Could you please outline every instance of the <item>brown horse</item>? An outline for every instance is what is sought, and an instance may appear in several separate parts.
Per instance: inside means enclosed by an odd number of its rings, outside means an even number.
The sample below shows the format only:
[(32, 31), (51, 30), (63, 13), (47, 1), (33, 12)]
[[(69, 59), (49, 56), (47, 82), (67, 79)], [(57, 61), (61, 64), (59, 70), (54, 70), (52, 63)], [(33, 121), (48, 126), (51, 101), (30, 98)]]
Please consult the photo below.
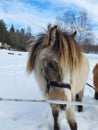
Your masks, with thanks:
[[(87, 59), (83, 53), (81, 48), (75, 39), (76, 32), (70, 35), (63, 31), (55, 25), (53, 28), (49, 24), (47, 33), (43, 34), (42, 34), (37, 38), (36, 42), (33, 46), (28, 60), (27, 67), (28, 72), (31, 73), (33, 69), (34, 71), (36, 76), (41, 90), (43, 94), (47, 99), (56, 100), (74, 101), (75, 100), (82, 101), (83, 93), (89, 70), (89, 64)], [(77, 123), (75, 119), (74, 112), (74, 106), (66, 107), (66, 105), (61, 105), (51, 104), (52, 112), (54, 120), (54, 130), (60, 130), (60, 128), (58, 122), (59, 110), (61, 109), (66, 111), (67, 119), (68, 122), (71, 129), (72, 130), (77, 130)], [(82, 106), (78, 106), (78, 111), (82, 111)]]
[(97, 63), (94, 68), (93, 71), (93, 81), (95, 88), (95, 99), (97, 99), (98, 101), (98, 63)]

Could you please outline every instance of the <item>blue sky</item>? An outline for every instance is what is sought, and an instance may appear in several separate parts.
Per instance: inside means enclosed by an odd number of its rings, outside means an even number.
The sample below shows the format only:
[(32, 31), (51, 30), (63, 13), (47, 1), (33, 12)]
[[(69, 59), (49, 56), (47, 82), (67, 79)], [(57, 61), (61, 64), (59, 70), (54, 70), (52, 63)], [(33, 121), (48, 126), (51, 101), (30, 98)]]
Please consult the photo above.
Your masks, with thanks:
[(31, 27), (32, 31), (32, 33), (36, 33), (42, 31), (42, 28), (46, 28), (48, 23), (50, 23), (55, 24), (55, 20), (57, 16), (62, 16), (66, 10), (75, 10), (73, 9), (82, 10), (86, 10), (89, 16), (93, 22), (93, 24), (94, 24), (98, 23), (98, 0), (62, 0), (0, 0), (0, 19), (3, 19), (5, 22), (8, 28), (13, 24), (16, 28), (25, 28), (25, 29), (29, 26)]

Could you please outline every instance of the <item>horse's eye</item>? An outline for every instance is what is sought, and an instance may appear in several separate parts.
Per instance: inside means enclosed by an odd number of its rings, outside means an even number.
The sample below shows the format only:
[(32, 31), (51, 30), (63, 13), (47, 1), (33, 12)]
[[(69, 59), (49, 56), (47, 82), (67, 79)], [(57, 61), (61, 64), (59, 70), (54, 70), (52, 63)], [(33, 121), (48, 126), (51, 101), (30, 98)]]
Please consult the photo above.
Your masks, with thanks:
[(50, 69), (54, 69), (54, 65), (50, 62), (48, 63), (47, 64)]

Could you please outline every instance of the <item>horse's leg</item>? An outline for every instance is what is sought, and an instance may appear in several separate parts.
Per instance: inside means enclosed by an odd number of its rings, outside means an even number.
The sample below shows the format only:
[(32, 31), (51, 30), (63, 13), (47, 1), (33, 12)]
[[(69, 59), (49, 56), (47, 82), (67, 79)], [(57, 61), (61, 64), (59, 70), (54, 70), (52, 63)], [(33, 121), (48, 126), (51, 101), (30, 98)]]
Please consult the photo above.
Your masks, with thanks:
[[(83, 95), (84, 91), (84, 90), (80, 91), (76, 96), (76, 101), (80, 101), (81, 103)], [(78, 105), (78, 112), (82, 112), (83, 110), (83, 106), (82, 105)]]
[(51, 107), (52, 109), (52, 113), (54, 121), (54, 130), (60, 130), (59, 123), (58, 122), (59, 110), (55, 107), (57, 106), (52, 105)]
[(76, 123), (74, 113), (74, 109), (75, 108), (71, 107), (67, 109), (66, 112), (67, 116), (67, 120), (71, 129), (72, 130), (77, 130), (77, 121)]

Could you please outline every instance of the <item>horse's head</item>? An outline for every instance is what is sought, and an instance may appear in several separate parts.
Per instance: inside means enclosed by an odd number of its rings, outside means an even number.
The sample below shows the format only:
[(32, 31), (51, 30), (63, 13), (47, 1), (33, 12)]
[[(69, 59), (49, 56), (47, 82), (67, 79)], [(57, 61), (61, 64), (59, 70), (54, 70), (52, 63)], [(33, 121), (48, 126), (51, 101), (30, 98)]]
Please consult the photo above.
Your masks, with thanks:
[[(74, 38), (76, 34), (76, 30), (73, 34), (70, 35), (66, 33), (61, 30), (56, 26), (52, 27), (49, 24), (48, 29), (48, 30), (46, 34), (41, 34), (36, 41), (36, 42), (33, 46), (29, 58), (28, 62), (27, 67), (28, 72), (32, 72), (33, 69), (37, 66), (39, 67), (37, 68), (40, 72), (40, 76), (42, 76), (45, 80), (46, 82), (53, 81), (60, 83), (66, 82), (67, 83), (71, 83), (71, 78), (68, 77), (70, 72), (72, 73), (73, 69), (80, 64), (81, 54), (81, 50), (79, 46), (76, 42)], [(68, 92), (71, 90), (66, 90), (66, 94), (63, 88), (51, 88), (50, 94), (52, 98), (55, 94), (54, 99), (59, 99), (57, 98), (64, 100), (68, 100)], [(68, 80), (64, 81), (65, 77), (67, 77)], [(62, 96), (57, 96), (60, 95)], [(55, 93), (54, 91), (55, 89)]]

